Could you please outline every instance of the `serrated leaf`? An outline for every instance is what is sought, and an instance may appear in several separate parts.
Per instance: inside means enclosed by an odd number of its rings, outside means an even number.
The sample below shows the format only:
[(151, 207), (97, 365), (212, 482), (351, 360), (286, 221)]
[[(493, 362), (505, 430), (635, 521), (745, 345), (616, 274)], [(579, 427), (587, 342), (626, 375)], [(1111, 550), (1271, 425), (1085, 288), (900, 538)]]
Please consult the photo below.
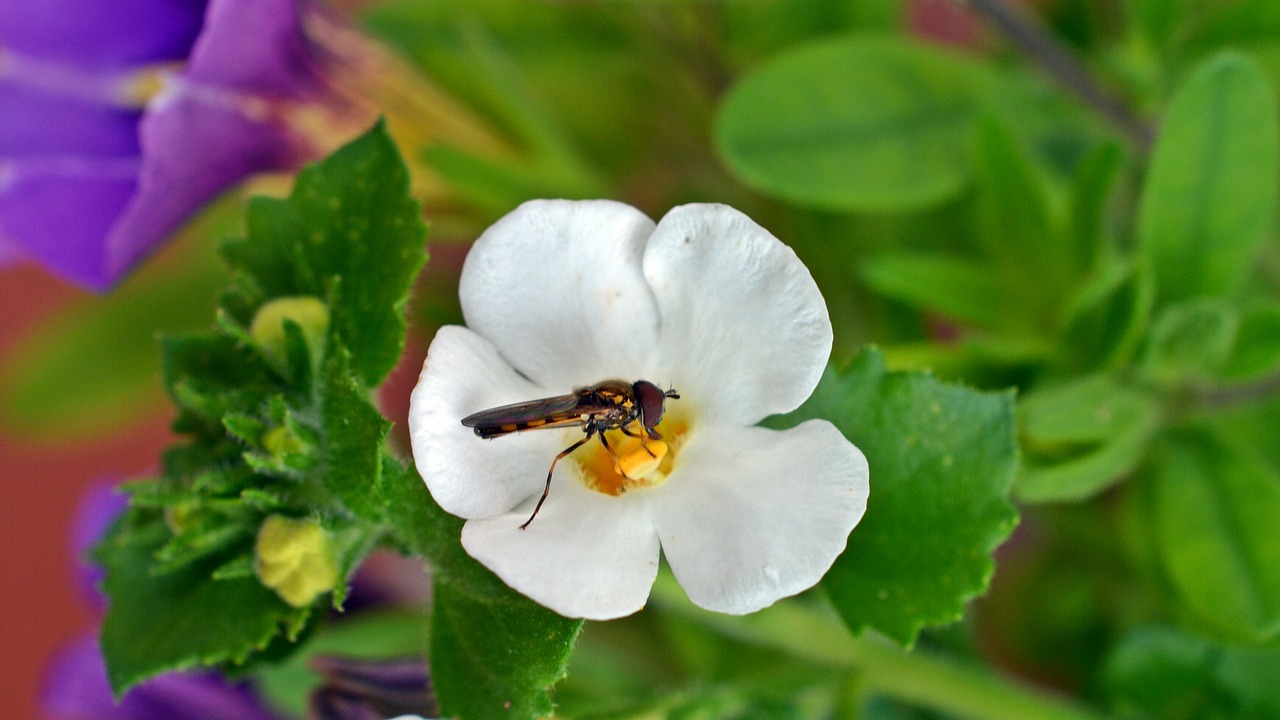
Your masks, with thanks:
[(1246, 56), (1227, 52), (1208, 61), (1196, 70), (1175, 96), (1162, 123), (1141, 200), (1138, 227), (1140, 246), (1152, 262), (1160, 299), (1167, 301), (1206, 295), (1231, 296), (1241, 291), (1272, 222), (1280, 179), (1280, 127), (1276, 99), (1263, 73)]
[(550, 716), (554, 708), (546, 691), (562, 676), (583, 621), (568, 620), (508, 590), (506, 597), (471, 596), (442, 576), (436, 578), (431, 631), (431, 665), (434, 686), (444, 714), (474, 720), (493, 718), (532, 719)]
[(343, 503), (351, 512), (370, 522), (381, 523), (384, 519), (384, 505), (381, 494), (382, 476), (382, 443), (391, 425), (372, 404), (369, 394), (351, 374), (348, 364), (352, 359), (342, 347), (330, 353), (324, 369), (323, 392), (320, 403), (324, 441), (321, 448), (319, 473), (325, 488)]
[(205, 333), (178, 337), (167, 337), (162, 339), (165, 383), (174, 402), (184, 412), (175, 423), (175, 431), (219, 435), (226, 433), (222, 423), (227, 414), (241, 414), (245, 409), (259, 406), (275, 388), (274, 382), (256, 354), (225, 335)]
[(242, 542), (247, 548), (252, 536), (241, 526), (225, 518), (211, 518), (203, 522), (194, 523), (172, 536), (153, 553), (152, 574), (157, 575), (174, 572), (212, 554), (219, 554), (237, 544)]
[(431, 663), (434, 682), (444, 713), (465, 718), (534, 718), (550, 714), (552, 707), (546, 691), (564, 672), (572, 646), (583, 624), (580, 620), (565, 619), (515, 592), (463, 551), (460, 536), (463, 520), (446, 513), (433, 501), (424, 483), (413, 470), (388, 457), (383, 461), (389, 521), (404, 544), (427, 558), (435, 570), (436, 590), (432, 629)]
[(1276, 543), (1276, 529), (1280, 527), (1280, 474), (1263, 462), (1250, 447), (1201, 434), (1184, 433), (1163, 443), (1156, 457), (1154, 498), (1155, 530), (1163, 564), (1180, 601), (1204, 624), (1230, 641), (1265, 642), (1280, 636), (1280, 543)]
[(745, 183), (767, 194), (808, 207), (841, 211), (902, 211), (933, 205), (959, 192), (969, 175), (969, 161), (965, 147), (977, 104), (973, 61), (933, 48), (892, 38), (851, 37), (813, 43), (780, 55), (739, 82), (722, 102), (714, 130), (717, 147), (731, 170)]
[(405, 325), (403, 312), (411, 283), (426, 259), (423, 247), (425, 228), (418, 204), (409, 197), (409, 175), (392, 140), (381, 123), (325, 160), (300, 172), (289, 199), (254, 198), (249, 207), (249, 238), (224, 248), (230, 265), (252, 277), (266, 299), (291, 296), (312, 296), (331, 302), (332, 331), (352, 353), (352, 370), (367, 386), (376, 386), (395, 364), (403, 348)]
[(904, 644), (912, 644), (923, 626), (948, 623), (960, 618), (966, 602), (985, 591), (995, 565), (990, 554), (1012, 531), (1018, 519), (1009, 497), (1017, 453), (1012, 394), (988, 393), (948, 384), (924, 373), (888, 372), (877, 349), (867, 349), (844, 371), (828, 370), (810, 400), (797, 411), (772, 423), (781, 426), (816, 417), (830, 420), (865, 453), (870, 466), (871, 490), (866, 516), (852, 534), (847, 548), (822, 582), (847, 625), (856, 633), (872, 627)]
[(213, 581), (210, 576), (223, 563), (216, 561), (194, 564), (175, 572), (161, 575), (152, 574), (152, 555), (168, 535), (162, 523), (152, 522), (131, 533), (114, 532), (96, 551), (106, 570), (105, 591), (111, 599), (102, 628), (102, 646), (112, 690), (117, 696), (144, 679), (163, 672), (205, 665), (240, 662), (267, 645), (282, 629), (300, 627), (309, 611), (288, 606), (254, 577)]

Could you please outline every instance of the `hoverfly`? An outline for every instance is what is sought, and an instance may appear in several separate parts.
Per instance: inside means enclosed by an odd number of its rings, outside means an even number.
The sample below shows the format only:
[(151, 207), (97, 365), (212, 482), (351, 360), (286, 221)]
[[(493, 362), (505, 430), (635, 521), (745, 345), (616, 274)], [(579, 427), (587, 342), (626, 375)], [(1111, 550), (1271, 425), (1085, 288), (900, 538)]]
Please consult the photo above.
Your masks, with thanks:
[[(473, 428), (478, 437), (489, 439), (527, 430), (569, 427), (581, 427), (585, 435), (555, 456), (547, 475), (544, 490), (531, 516), (519, 528), (524, 530), (537, 515), (548, 495), (554, 469), (559, 461), (596, 436), (616, 463), (619, 459), (605, 437), (605, 431), (616, 429), (631, 437), (639, 438), (645, 450), (653, 455), (644, 444), (645, 439), (660, 440), (663, 436), (655, 429), (663, 417), (666, 398), (679, 399), (679, 394), (674, 390), (663, 390), (645, 379), (632, 382), (616, 379), (574, 389), (571, 394), (527, 401), (484, 410), (461, 419), (462, 425)], [(643, 434), (637, 434), (628, 427), (638, 422)]]

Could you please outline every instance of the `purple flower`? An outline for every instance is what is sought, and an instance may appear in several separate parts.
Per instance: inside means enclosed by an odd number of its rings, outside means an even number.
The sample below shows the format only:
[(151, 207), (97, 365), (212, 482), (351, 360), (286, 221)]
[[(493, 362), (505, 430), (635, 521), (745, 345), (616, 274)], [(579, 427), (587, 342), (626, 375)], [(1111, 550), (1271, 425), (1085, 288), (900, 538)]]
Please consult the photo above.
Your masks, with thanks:
[(88, 288), (103, 290), (115, 283), (212, 197), (255, 172), (293, 169), (323, 151), (299, 130), (310, 108), (327, 107), (330, 120), (350, 109), (326, 81), (326, 55), (303, 32), (320, 11), (305, 0), (42, 0), (0, 3), (0, 264), (23, 257), (40, 263), (58, 275)]
[(114, 520), (124, 512), (128, 504), (127, 496), (115, 488), (119, 479), (98, 478), (91, 483), (79, 500), (72, 521), (70, 550), (76, 583), (89, 605), (99, 610), (105, 609), (105, 600), (99, 590), (99, 586), (105, 574), (103, 569), (89, 560), (89, 553), (110, 527)]
[(80, 639), (56, 657), (42, 689), (42, 704), (50, 720), (227, 720), (277, 720), (279, 716), (265, 708), (246, 684), (233, 684), (214, 673), (168, 673), (154, 678), (134, 688), (117, 703), (113, 699), (96, 636), (91, 635)]

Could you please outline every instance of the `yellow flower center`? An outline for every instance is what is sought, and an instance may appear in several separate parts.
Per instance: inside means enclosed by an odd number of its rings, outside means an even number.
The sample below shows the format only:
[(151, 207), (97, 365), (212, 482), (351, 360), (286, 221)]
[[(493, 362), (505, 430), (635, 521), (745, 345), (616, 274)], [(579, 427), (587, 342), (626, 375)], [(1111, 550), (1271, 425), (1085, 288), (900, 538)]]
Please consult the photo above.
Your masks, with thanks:
[[(668, 418), (656, 428), (663, 436), (662, 440), (643, 439), (625, 434), (619, 430), (608, 431), (605, 436), (612, 454), (598, 441), (593, 441), (576, 453), (583, 483), (589, 488), (608, 495), (617, 496), (635, 489), (655, 487), (665, 482), (673, 469), (676, 457), (687, 433), (688, 423), (679, 417), (673, 418), (668, 410)], [(637, 422), (627, 428), (638, 435), (643, 432)]]

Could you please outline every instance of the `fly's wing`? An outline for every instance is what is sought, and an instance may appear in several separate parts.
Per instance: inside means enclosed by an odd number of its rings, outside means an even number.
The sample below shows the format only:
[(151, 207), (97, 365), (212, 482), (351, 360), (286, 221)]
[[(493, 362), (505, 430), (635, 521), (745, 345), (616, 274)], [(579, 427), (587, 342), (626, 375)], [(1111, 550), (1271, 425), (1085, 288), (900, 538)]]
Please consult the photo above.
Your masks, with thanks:
[(527, 430), (582, 425), (581, 415), (598, 411), (595, 406), (578, 395), (564, 395), (501, 406), (477, 412), (462, 419), (462, 424), (475, 429), (476, 434), (484, 438), (489, 438)]

